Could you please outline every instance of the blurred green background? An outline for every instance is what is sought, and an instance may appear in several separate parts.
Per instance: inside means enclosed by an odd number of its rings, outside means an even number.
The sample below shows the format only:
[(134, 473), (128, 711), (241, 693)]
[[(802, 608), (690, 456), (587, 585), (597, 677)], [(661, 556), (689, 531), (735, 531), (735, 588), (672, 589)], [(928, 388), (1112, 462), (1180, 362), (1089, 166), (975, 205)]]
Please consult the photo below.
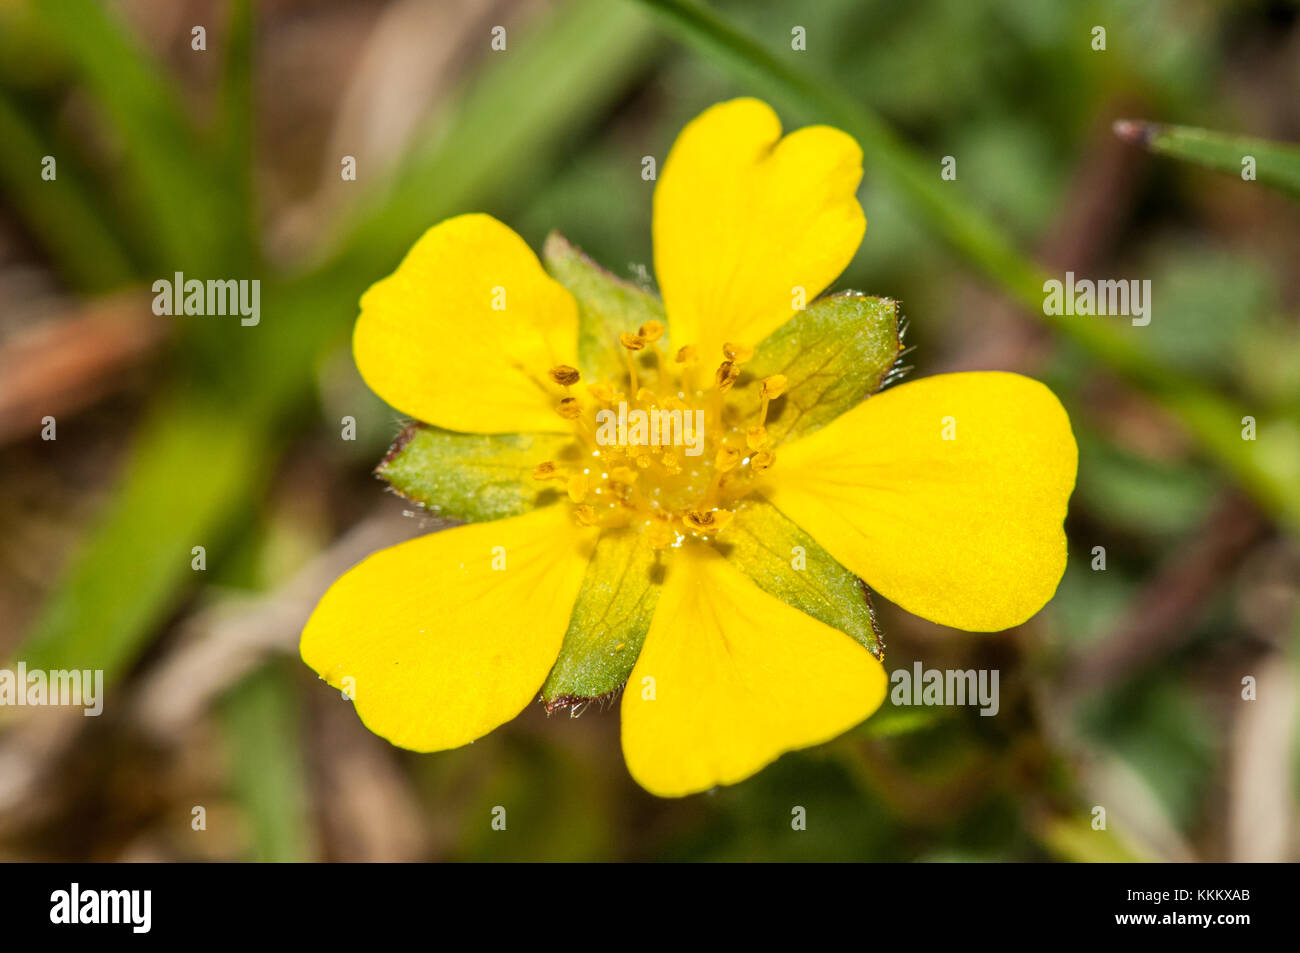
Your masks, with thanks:
[[(1116, 118), (1150, 119), (1284, 142), (1300, 141), (1300, 6), (1279, 0), (973, 0), (745, 2), (346, 0), (2, 0), (0, 33), (0, 655), (43, 668), (103, 668), (110, 685), (104, 716), (0, 708), (0, 858), (124, 860), (1239, 860), (1299, 858), (1300, 398), (1300, 207), (1281, 189), (1198, 166), (1200, 145), (1155, 156), (1111, 132)], [(358, 298), (429, 225), (460, 211), (490, 211), (538, 247), (553, 227), (623, 277), (653, 276), (646, 154), (662, 162), (679, 128), (707, 105), (741, 94), (769, 98), (790, 128), (825, 121), (850, 130), (864, 146), (866, 241), (838, 285), (903, 301), (914, 377), (964, 369), (1010, 369), (1046, 380), (1068, 407), (1081, 452), (1069, 519), (1071, 562), (1054, 602), (1023, 627), (991, 636), (948, 631), (881, 604), (889, 668), (998, 668), (1002, 710), (886, 707), (840, 740), (781, 760), (746, 783), (677, 802), (645, 795), (623, 769), (616, 708), (548, 719), (539, 707), (466, 749), (424, 757), (390, 748), (295, 657), (300, 624), (330, 580), (370, 550), (441, 525), (386, 492), (368, 475), (401, 423), (358, 379), (347, 345)], [(153, 316), (150, 284), (175, 272), (262, 280), (262, 322)], [(1098, 317), (1044, 318), (1041, 279), (1070, 270), (1081, 276), (1152, 280), (1151, 325)], [(1257, 440), (1240, 439), (1244, 414), (1257, 418)], [(44, 415), (57, 417), (57, 440), (40, 439)], [(491, 829), (493, 806), (507, 807), (507, 831)], [(942, 157), (957, 159), (956, 181), (940, 180)], [(356, 181), (340, 178), (342, 156), (356, 157)], [(342, 417), (355, 417), (357, 440), (340, 440)], [(207, 569), (190, 568), (194, 545), (206, 547)], [(41, 179), (43, 157), (56, 157), (57, 180)], [(793, 808), (807, 809), (807, 831), (792, 830)], [(807, 50), (790, 49), (794, 27), (805, 28)], [(506, 50), (491, 50), (496, 25), (506, 27)]]

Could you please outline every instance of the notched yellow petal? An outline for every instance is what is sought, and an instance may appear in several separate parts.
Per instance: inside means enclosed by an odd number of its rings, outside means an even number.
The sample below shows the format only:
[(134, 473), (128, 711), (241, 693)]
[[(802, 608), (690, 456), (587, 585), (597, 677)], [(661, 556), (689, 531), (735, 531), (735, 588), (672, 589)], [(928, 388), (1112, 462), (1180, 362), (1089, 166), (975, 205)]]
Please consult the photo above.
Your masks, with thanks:
[(403, 413), (430, 424), (464, 433), (552, 432), (565, 429), (549, 411), (548, 383), (542, 375), (549, 366), (576, 364), (578, 314), (576, 301), (564, 288), (548, 276), (527, 244), (505, 225), (485, 215), (463, 215), (433, 226), (418, 240), (392, 275), (376, 283), (362, 296), (360, 313), (353, 334), (353, 353), (358, 369), (370, 388)]
[(659, 796), (676, 797), (745, 779), (787, 751), (821, 743), (854, 726), (881, 705), (889, 685), (883, 666), (852, 638), (763, 591), (708, 546), (684, 544), (671, 563), (650, 630), (621, 702), (623, 748), (629, 771), (642, 786)]

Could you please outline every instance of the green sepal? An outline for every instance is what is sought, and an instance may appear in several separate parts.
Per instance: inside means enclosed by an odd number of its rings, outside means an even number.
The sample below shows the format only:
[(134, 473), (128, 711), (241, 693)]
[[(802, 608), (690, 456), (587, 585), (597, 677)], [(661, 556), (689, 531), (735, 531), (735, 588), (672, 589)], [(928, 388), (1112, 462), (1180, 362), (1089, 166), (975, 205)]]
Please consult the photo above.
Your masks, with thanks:
[(715, 543), (719, 551), (763, 590), (805, 613), (853, 637), (877, 658), (883, 660), (884, 642), (865, 583), (839, 563), (808, 534), (770, 503), (756, 496), (745, 501)]
[(401, 433), (375, 471), (402, 496), (439, 515), (469, 522), (486, 521), (521, 515), (543, 505), (558, 502), (564, 492), (557, 482), (538, 482), (532, 475), (534, 469), (546, 460), (560, 464), (577, 462), (582, 452), (577, 442), (571, 435), (538, 433), (495, 435), (465, 434), (418, 423), (410, 425)]
[(664, 566), (639, 532), (630, 529), (606, 530), (600, 537), (578, 595), (557, 661), (541, 691), (548, 712), (571, 706), (577, 712), (585, 702), (611, 694), (625, 683), (638, 657), (654, 613), (663, 577)]
[(743, 365), (731, 404), (736, 411), (729, 421), (741, 425), (756, 418), (760, 402), (760, 380), (779, 373), (787, 378), (786, 391), (769, 406), (766, 425), (772, 445), (809, 434), (827, 424), (881, 388), (897, 374), (897, 363), (903, 349), (899, 305), (895, 300), (848, 292), (824, 297), (811, 303), (758, 345), (752, 360)]
[[(655, 320), (667, 324), (662, 303), (655, 294), (617, 277), (597, 264), (557, 232), (551, 232), (544, 245), (542, 259), (547, 272), (574, 296), (579, 306), (579, 331), (578, 352), (579, 368), (586, 382), (604, 380), (619, 387), (627, 374), (625, 352), (619, 343), (619, 334), (635, 331), (648, 321)], [(638, 367), (650, 371), (654, 369), (654, 355), (648, 347), (637, 355)], [(667, 358), (669, 345), (667, 334), (658, 341), (659, 351)]]

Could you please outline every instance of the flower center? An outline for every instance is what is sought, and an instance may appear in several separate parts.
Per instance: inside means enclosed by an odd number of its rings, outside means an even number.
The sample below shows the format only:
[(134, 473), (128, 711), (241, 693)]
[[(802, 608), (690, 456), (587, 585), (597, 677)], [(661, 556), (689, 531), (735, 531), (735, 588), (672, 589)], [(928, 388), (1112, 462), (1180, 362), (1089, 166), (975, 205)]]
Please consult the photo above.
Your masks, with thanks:
[[(619, 345), (627, 372), (614, 381), (594, 381), (580, 387), (581, 372), (565, 364), (550, 369), (548, 377), (565, 393), (556, 406), (557, 414), (572, 423), (586, 450), (576, 465), (562, 466), (547, 460), (534, 469), (534, 479), (562, 481), (578, 522), (588, 526), (637, 528), (653, 548), (678, 547), (687, 536), (710, 537), (731, 521), (737, 505), (759, 485), (763, 475), (775, 462), (765, 427), (769, 403), (783, 392), (787, 380), (778, 374), (760, 381), (761, 404), (756, 417), (744, 422), (727, 403), (745, 362), (753, 357), (753, 349), (739, 344), (724, 344), (721, 363), (709, 378), (702, 374), (701, 362), (694, 346), (683, 346), (668, 360), (657, 345), (666, 328), (653, 320), (632, 333), (620, 334)], [(637, 360), (647, 350), (652, 357), (647, 368)]]

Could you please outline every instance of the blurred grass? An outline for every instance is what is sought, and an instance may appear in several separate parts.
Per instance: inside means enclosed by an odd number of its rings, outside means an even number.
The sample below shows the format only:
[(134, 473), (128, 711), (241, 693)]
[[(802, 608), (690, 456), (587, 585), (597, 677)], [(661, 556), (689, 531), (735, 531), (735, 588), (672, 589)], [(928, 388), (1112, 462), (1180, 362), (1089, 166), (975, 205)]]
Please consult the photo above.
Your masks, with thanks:
[[(5, 185), (5, 192), (36, 237), (59, 265), (67, 283), (86, 292), (103, 292), (127, 282), (133, 265), (114, 233), (89, 200), (89, 187), (54, 143), (44, 139), (39, 131), (24, 117), (6, 95), (0, 92), (0, 167), (0, 181)], [(33, 188), (32, 184), (47, 154), (56, 158), (55, 180)]]
[(223, 702), (223, 720), (227, 738), (230, 765), (229, 776), (232, 792), (245, 811), (254, 860), (273, 862), (301, 862), (317, 858), (309, 809), (309, 799), (292, 674), (285, 670), (284, 663), (274, 662), (256, 670), (230, 691)]
[(265, 463), (271, 448), (264, 428), (241, 425), (228, 406), (191, 391), (171, 394), (158, 402), (138, 431), (117, 491), (75, 562), (46, 602), (41, 617), (18, 654), (31, 666), (48, 669), (102, 668), (109, 686), (131, 665), (163, 614), (175, 608), (179, 592), (204, 578), (191, 568), (191, 548), (204, 545), (210, 570), (224, 545), (232, 541), (270, 475)]
[(118, 171), (125, 182), (139, 229), (148, 239), (139, 244), (152, 269), (224, 272), (240, 262), (234, 252), (239, 244), (238, 214), (223, 193), (222, 152), (207, 147), (207, 138), (194, 126), (161, 70), (156, 67), (106, 6), (93, 0), (36, 0), (37, 29), (74, 71), (83, 87), (93, 96), (112, 132), (118, 153)]

